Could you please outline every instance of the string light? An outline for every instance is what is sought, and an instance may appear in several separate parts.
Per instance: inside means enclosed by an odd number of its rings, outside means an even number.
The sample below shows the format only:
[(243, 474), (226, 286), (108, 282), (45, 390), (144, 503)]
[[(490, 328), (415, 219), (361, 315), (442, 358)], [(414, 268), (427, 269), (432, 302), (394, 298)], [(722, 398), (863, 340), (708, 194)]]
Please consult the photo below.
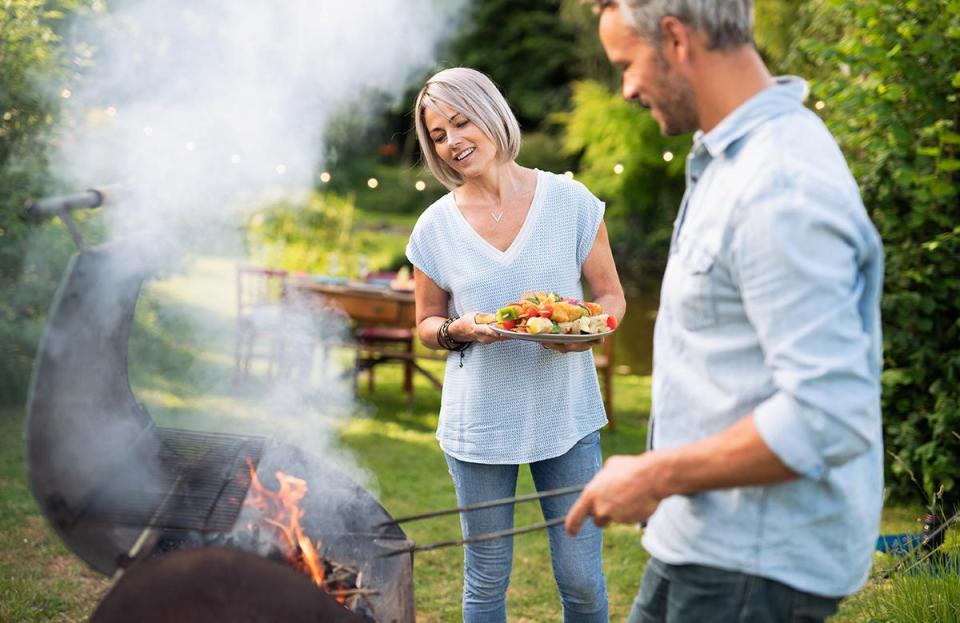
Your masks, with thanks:
[(369, 178), (367, 182), (368, 187), (372, 189), (376, 189), (379, 184), (378, 180), (375, 178)]
[(320, 174), (319, 178), (322, 183), (327, 183), (331, 180), (331, 176), (329, 172), (325, 171), (324, 171)]
[(106, 114), (110, 117), (114, 117), (117, 113), (117, 109), (113, 106), (109, 106), (106, 110)]
[(241, 158), (238, 154), (232, 154), (230, 159), (233, 164), (237, 164), (240, 162)]
[(192, 151), (191, 152), (196, 150), (196, 145), (193, 141), (190, 141), (186, 142), (185, 147), (188, 151)]
[(150, 126), (144, 126), (143, 131), (144, 135), (149, 136), (153, 135), (153, 128)]
[(574, 173), (571, 171), (565, 171), (563, 175), (567, 178), (570, 179), (574, 179)]
[(623, 165), (621, 163), (617, 163), (614, 167), (613, 169), (615, 174), (619, 175), (623, 173), (624, 169)]
[(674, 157), (673, 153), (669, 151), (665, 151), (663, 154), (663, 160), (667, 162), (668, 162), (672, 161)]
[(417, 191), (424, 191), (426, 187), (426, 183), (421, 180), (419, 180), (415, 183), (415, 187)]
[(61, 97), (65, 99), (69, 99), (71, 97), (72, 93), (69, 88), (63, 88), (61, 92)]
[(275, 168), (276, 172), (280, 175), (284, 175), (287, 171), (287, 169), (286, 165), (282, 164), (278, 164)]
[(822, 100), (818, 100), (815, 104), (816, 111), (817, 110), (822, 110), (825, 106), (825, 102)]

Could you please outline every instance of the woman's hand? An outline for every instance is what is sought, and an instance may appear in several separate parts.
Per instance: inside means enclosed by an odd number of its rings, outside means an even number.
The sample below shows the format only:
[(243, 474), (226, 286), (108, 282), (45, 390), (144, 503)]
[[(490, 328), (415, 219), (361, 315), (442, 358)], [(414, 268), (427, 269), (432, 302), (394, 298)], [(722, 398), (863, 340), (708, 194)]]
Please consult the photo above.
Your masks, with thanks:
[(604, 343), (604, 338), (597, 338), (599, 339), (582, 342), (570, 343), (540, 343), (545, 349), (554, 350), (562, 353), (577, 352), (581, 352), (589, 350), (593, 347)]
[(490, 325), (486, 324), (479, 324), (475, 322), (475, 313), (471, 312), (457, 319), (448, 327), (447, 332), (451, 337), (460, 342), (466, 342), (475, 341), (482, 344), (487, 344), (500, 341), (504, 338), (493, 331)]

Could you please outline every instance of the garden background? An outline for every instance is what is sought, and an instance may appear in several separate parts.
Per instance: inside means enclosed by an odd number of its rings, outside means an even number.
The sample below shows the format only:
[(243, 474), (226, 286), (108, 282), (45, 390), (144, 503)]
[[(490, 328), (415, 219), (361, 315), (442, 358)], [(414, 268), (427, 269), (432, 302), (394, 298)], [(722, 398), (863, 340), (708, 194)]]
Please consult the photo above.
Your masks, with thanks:
[[(929, 511), (949, 518), (960, 504), (960, 209), (957, 187), (960, 164), (960, 0), (759, 0), (756, 4), (756, 44), (774, 73), (801, 75), (810, 80), (809, 106), (825, 120), (846, 154), (886, 248), (883, 399), (888, 494), (884, 531), (917, 531), (916, 518)], [(469, 4), (456, 32), (436, 51), (437, 67), (468, 65), (488, 73), (502, 88), (525, 130), (520, 163), (574, 176), (607, 202), (607, 221), (618, 266), (629, 293), (629, 318), (618, 338), (617, 413), (620, 431), (604, 435), (605, 454), (641, 451), (649, 406), (650, 328), (671, 225), (683, 188), (683, 168), (690, 137), (662, 138), (649, 115), (620, 99), (617, 72), (606, 62), (596, 36), (595, 16), (578, 0), (478, 0)], [(0, 620), (78, 620), (86, 617), (105, 590), (105, 581), (82, 569), (44, 525), (26, 487), (22, 440), (23, 411), (33, 359), (49, 306), (73, 247), (62, 222), (30, 222), (23, 208), (26, 199), (73, 190), (52, 161), (51, 148), (88, 120), (66, 114), (62, 92), (37, 89), (39, 83), (79, 81), (97, 62), (96, 49), (75, 37), (74, 18), (112, 9), (99, 0), (1, 0), (0, 5), (0, 430)], [(356, 276), (360, 270), (395, 270), (406, 264), (402, 246), (418, 214), (444, 191), (421, 165), (409, 108), (426, 71), (400, 96), (367, 92), (361, 113), (345, 105), (326, 127), (323, 159), (309, 196), (275, 200), (248, 210), (234, 226), (243, 238), (246, 260), (290, 270)], [(230, 368), (232, 271), (237, 249), (196, 243), (192, 259), (151, 286), (140, 305), (131, 352), (138, 395), (159, 420), (182, 423), (196, 413), (243, 429), (258, 391), (215, 394), (186, 372), (208, 367), (212, 376)], [(385, 374), (375, 395), (362, 395), (357, 407), (365, 416), (341, 420), (335, 433), (379, 482), (381, 500), (394, 515), (452, 504), (453, 490), (432, 437), (439, 397), (425, 384), (412, 407), (401, 399), (399, 375)], [(959, 620), (957, 579), (880, 572), (893, 561), (881, 559), (868, 587), (845, 605), (841, 620)], [(558, 613), (554, 587), (538, 571), (548, 567), (545, 543), (524, 536), (517, 551), (517, 572), (510, 594), (510, 611), (522, 620), (549, 621)], [(416, 559), (417, 616), (424, 621), (458, 619), (459, 552), (450, 550)], [(645, 558), (634, 530), (621, 526), (608, 531), (606, 561), (614, 616), (625, 615)], [(78, 215), (82, 230), (95, 241), (108, 235), (99, 212)], [(429, 528), (422, 537), (458, 534), (453, 524)], [(198, 328), (188, 307), (205, 309), (208, 326)], [(198, 334), (223, 338), (191, 341)]]

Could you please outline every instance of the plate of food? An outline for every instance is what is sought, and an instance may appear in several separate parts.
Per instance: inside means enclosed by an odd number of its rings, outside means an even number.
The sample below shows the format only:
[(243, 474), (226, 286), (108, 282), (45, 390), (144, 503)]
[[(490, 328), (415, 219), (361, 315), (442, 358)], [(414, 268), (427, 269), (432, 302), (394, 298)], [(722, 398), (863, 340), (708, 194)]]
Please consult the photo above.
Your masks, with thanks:
[(611, 334), (617, 327), (617, 318), (604, 313), (599, 304), (564, 297), (552, 292), (527, 292), (520, 299), (501, 308), (494, 314), (481, 313), (476, 315), (475, 322), (482, 324), (489, 324), (495, 332), (507, 338), (545, 343), (572, 343), (594, 341)]

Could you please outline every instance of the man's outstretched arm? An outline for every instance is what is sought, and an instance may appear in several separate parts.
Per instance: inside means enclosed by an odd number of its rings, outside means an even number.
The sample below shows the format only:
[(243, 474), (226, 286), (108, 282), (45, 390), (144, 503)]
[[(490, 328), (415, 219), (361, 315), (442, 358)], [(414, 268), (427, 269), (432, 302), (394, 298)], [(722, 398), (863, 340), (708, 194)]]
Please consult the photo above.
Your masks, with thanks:
[(578, 533), (586, 516), (592, 516), (595, 524), (602, 527), (611, 522), (630, 523), (645, 521), (652, 515), (661, 500), (672, 495), (683, 495), (714, 489), (773, 484), (798, 478), (768, 447), (757, 430), (751, 413), (723, 432), (679, 448), (652, 451), (639, 455), (614, 456), (608, 459), (603, 468), (591, 481), (567, 515), (566, 530), (572, 536)]

